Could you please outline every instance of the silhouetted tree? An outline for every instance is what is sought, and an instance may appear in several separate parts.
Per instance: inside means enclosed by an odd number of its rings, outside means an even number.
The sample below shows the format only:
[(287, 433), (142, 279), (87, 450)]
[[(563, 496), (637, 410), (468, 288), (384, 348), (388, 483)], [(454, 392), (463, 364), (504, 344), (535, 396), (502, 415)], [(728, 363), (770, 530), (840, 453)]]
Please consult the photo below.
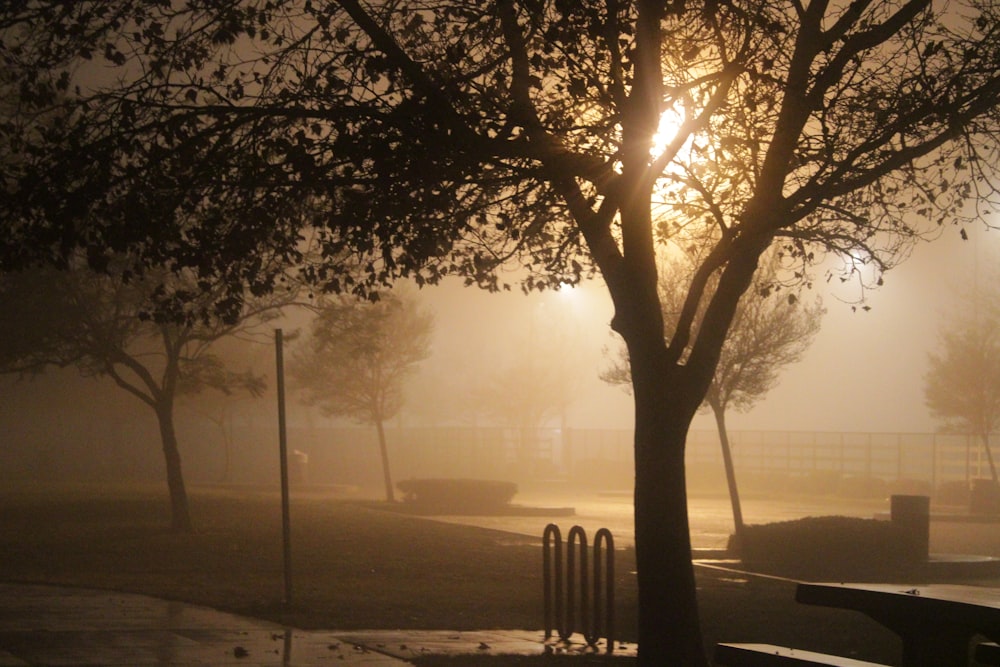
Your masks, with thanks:
[[(684, 452), (687, 430), (711, 383), (740, 295), (751, 285), (760, 255), (776, 244), (807, 269), (831, 251), (872, 267), (875, 280), (943, 221), (981, 213), (968, 200), (993, 196), (1000, 83), (1000, 11), (991, 0), (861, 0), (851, 3), (596, 1), (405, 1), (207, 0), (199, 3), (27, 0), (0, 9), (1, 58), (18, 82), (18, 118), (0, 127), (5, 150), (18, 152), (4, 208), (0, 268), (57, 258), (76, 246), (130, 248), (153, 264), (162, 255), (227, 281), (231, 298), (272, 287), (283, 262), (296, 260), (303, 229), (315, 228), (327, 259), (305, 273), (326, 289), (366, 292), (405, 274), (422, 285), (453, 273), (495, 290), (516, 274), (527, 289), (575, 282), (595, 270), (603, 276), (616, 309), (612, 324), (628, 347), (635, 403), (636, 519), (640, 662), (704, 666), (686, 509)], [(705, 247), (674, 332), (664, 340), (655, 251), (657, 237)], [(238, 223), (178, 229), (179, 211), (217, 208), (243, 211)], [(339, 262), (347, 250), (361, 255), (367, 272), (359, 279), (344, 277)], [(61, 90), (68, 95), (58, 110), (65, 121), (37, 130)], [(305, 221), (290, 212), (302, 201), (316, 211)], [(513, 262), (525, 271), (503, 273)]]
[(430, 355), (430, 341), (433, 329), (433, 316), (421, 310), (413, 298), (389, 293), (372, 302), (348, 296), (330, 299), (321, 308), (311, 328), (310, 336), (295, 350), (290, 370), (307, 402), (318, 407), (328, 415), (343, 415), (374, 426), (377, 432), (387, 502), (395, 501), (384, 422), (396, 415), (402, 406), (405, 380), (416, 370), (416, 364)]
[[(779, 372), (786, 366), (799, 361), (819, 330), (825, 310), (818, 299), (813, 305), (802, 304), (795, 292), (781, 293), (776, 258), (766, 260), (767, 268), (759, 270), (751, 287), (738, 303), (727, 338), (723, 345), (715, 373), (705, 397), (703, 406), (711, 410), (717, 426), (732, 509), (737, 549), (742, 542), (744, 522), (726, 422), (726, 411), (731, 408), (741, 412), (749, 410), (777, 384)], [(661, 300), (666, 333), (674, 331), (684, 303), (685, 294), (697, 263), (687, 256), (662, 260), (660, 272)], [(606, 382), (631, 387), (627, 350), (620, 349), (618, 358), (600, 375)]]
[(929, 369), (925, 377), (925, 401), (932, 414), (943, 422), (943, 428), (948, 431), (970, 435), (979, 439), (986, 453), (994, 484), (1000, 482), (991, 447), (991, 435), (1000, 428), (1000, 306), (1000, 292), (994, 292), (987, 298), (979, 294), (974, 295), (967, 311), (943, 327), (940, 337), (940, 351), (929, 353)]
[[(154, 274), (126, 279), (124, 266), (116, 262), (117, 267), (99, 274), (78, 265), (66, 270), (38, 269), (0, 275), (0, 372), (27, 375), (41, 373), (48, 367), (75, 367), (86, 377), (110, 377), (116, 385), (149, 406), (156, 415), (165, 463), (174, 531), (191, 531), (192, 525), (174, 421), (175, 402), (179, 395), (205, 391), (261, 393), (265, 379), (253, 373), (229, 370), (210, 349), (218, 339), (252, 329), (276, 315), (278, 307), (287, 303), (287, 297), (279, 293), (245, 302), (240, 319), (230, 323), (219, 319), (155, 320), (150, 315), (156, 296), (164, 293), (164, 284), (154, 279)], [(185, 289), (169, 276), (162, 276), (173, 282), (172, 291)], [(199, 298), (192, 293), (184, 298), (196, 302)]]

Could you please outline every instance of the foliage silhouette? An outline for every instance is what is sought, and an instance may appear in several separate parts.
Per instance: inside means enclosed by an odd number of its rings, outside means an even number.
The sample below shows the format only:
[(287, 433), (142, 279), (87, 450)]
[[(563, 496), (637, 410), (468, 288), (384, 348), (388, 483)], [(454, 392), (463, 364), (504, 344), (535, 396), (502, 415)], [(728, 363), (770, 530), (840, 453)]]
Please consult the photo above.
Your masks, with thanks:
[(395, 499), (384, 423), (398, 413), (403, 404), (405, 380), (416, 370), (416, 365), (430, 354), (430, 340), (433, 329), (433, 316), (419, 308), (415, 298), (390, 292), (371, 302), (348, 296), (342, 296), (327, 300), (320, 308), (308, 338), (295, 350), (290, 371), (307, 403), (319, 406), (325, 414), (347, 416), (375, 427), (377, 431), (386, 499), (390, 503)]
[[(265, 390), (265, 378), (251, 371), (231, 371), (211, 347), (221, 339), (236, 335), (251, 335), (293, 301), (294, 293), (280, 292), (244, 302), (240, 317), (234, 323), (202, 315), (188, 321), (169, 319), (157, 321), (149, 315), (167, 283), (176, 291), (186, 291), (183, 282), (172, 280), (170, 275), (147, 271), (145, 278), (125, 278), (127, 262), (118, 261), (103, 274), (78, 265), (63, 271), (42, 268), (0, 275), (0, 308), (6, 316), (0, 322), (0, 372), (28, 375), (44, 372), (47, 367), (75, 367), (86, 377), (110, 377), (116, 385), (150, 407), (157, 417), (171, 503), (171, 525), (174, 530), (188, 532), (193, 529), (174, 421), (176, 399), (209, 390), (229, 394), (238, 391), (257, 397)], [(190, 291), (191, 309), (199, 310), (197, 292)], [(211, 291), (200, 298), (211, 301)]]

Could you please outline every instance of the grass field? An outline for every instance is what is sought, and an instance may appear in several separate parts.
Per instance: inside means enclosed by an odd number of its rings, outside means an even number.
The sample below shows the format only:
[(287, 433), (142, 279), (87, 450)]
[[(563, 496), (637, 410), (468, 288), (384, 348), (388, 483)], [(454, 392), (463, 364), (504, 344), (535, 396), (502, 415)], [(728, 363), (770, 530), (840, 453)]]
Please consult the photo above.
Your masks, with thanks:
[[(10, 489), (0, 493), (0, 577), (10, 581), (56, 583), (127, 591), (186, 601), (308, 629), (476, 629), (497, 628), (542, 629), (540, 540), (504, 532), (437, 522), (341, 500), (314, 496), (292, 498), (293, 603), (284, 605), (280, 501), (276, 494), (193, 489), (190, 500), (197, 532), (189, 535), (169, 533), (166, 498), (159, 488), (114, 487), (108, 488)], [(791, 582), (698, 568), (698, 583), (706, 645), (727, 641), (771, 642), (887, 662), (897, 659), (896, 638), (858, 614), (796, 605)], [(620, 550), (616, 558), (618, 639), (634, 641), (636, 598), (633, 551)], [(456, 661), (431, 659), (425, 665), (461, 665)]]

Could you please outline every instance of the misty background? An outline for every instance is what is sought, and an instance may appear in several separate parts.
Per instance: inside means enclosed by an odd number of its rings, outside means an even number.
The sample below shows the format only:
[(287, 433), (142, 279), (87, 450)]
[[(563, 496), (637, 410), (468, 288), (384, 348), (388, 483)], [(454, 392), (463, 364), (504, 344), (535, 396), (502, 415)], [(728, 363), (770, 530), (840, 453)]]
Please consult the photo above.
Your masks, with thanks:
[[(605, 384), (597, 377), (619, 345), (609, 326), (613, 310), (605, 286), (591, 282), (572, 289), (526, 295), (519, 292), (492, 294), (452, 281), (416, 292), (419, 302), (435, 316), (433, 349), (409, 385), (404, 409), (390, 424), (389, 446), (395, 480), (411, 477), (469, 477), (529, 480), (574, 477), (617, 488), (627, 485), (631, 475), (632, 399), (622, 389)], [(821, 296), (827, 311), (819, 334), (800, 362), (783, 370), (777, 386), (748, 413), (728, 414), (739, 467), (740, 441), (830, 439), (830, 434), (864, 434), (933, 434), (937, 427), (923, 402), (927, 357), (961, 294), (989, 278), (1000, 254), (998, 235), (976, 227), (962, 240), (956, 227), (944, 226), (940, 239), (918, 245), (909, 259), (886, 275), (883, 287), (863, 293), (870, 310), (851, 306), (862, 294), (856, 284), (826, 281), (819, 269), (811, 293)], [(161, 482), (163, 465), (154, 413), (107, 380), (82, 379), (74, 369), (52, 370), (26, 381), (0, 375), (0, 479), (34, 480), (130, 479)], [(277, 484), (277, 438), (273, 340), (231, 346), (235, 369), (251, 367), (267, 376), (268, 392), (260, 398), (203, 394), (180, 401), (176, 417), (185, 474), (192, 483)], [(293, 386), (289, 394), (289, 443), (294, 481), (377, 492), (380, 465), (371, 428), (296, 404)], [(543, 398), (541, 430), (527, 437), (525, 426), (489, 407), (498, 395), (542, 389), (525, 368), (537, 368), (561, 387)], [(694, 421), (691, 442), (700, 446), (708, 469), (717, 446), (711, 416), (703, 413)], [(297, 311), (280, 324), (287, 334), (307, 327), (309, 314)], [(520, 380), (501, 386), (497, 377), (506, 368)]]

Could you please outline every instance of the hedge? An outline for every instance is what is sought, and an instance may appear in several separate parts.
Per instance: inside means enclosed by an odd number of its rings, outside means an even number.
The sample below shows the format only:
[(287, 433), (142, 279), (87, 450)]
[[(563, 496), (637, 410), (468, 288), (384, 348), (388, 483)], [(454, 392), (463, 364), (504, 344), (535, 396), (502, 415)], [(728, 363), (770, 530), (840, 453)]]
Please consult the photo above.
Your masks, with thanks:
[(504, 481), (471, 479), (411, 479), (398, 482), (397, 486), (403, 493), (405, 502), (419, 505), (423, 507), (448, 508), (464, 512), (473, 509), (482, 509), (499, 508), (508, 504), (517, 492), (518, 488), (516, 483)]
[(839, 516), (824, 516), (760, 525), (749, 525), (745, 527), (740, 551), (743, 565), (754, 571), (780, 573), (786, 576), (808, 579), (827, 578), (837, 580), (843, 577), (854, 579), (876, 578), (904, 573), (914, 564), (912, 540), (906, 530), (894, 522)]

